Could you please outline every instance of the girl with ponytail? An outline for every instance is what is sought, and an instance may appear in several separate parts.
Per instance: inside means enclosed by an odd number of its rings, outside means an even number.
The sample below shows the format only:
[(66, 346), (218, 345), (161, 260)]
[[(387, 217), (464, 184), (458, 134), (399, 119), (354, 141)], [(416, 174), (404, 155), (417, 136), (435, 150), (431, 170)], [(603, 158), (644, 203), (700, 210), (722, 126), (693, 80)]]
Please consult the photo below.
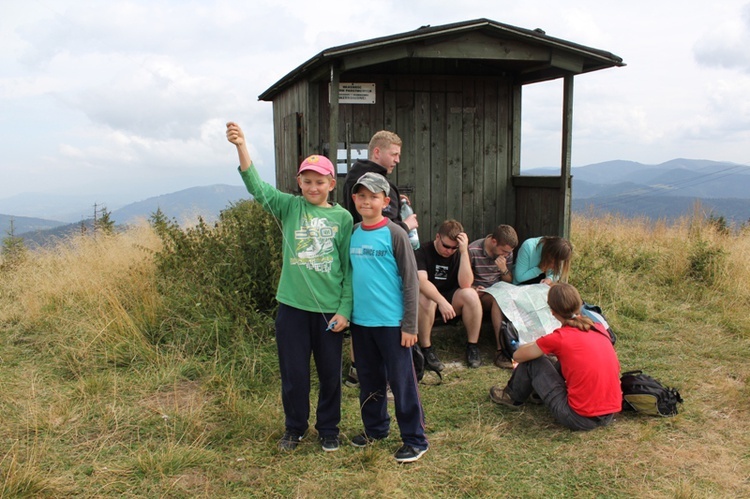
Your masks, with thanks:
[[(514, 408), (522, 407), (534, 391), (559, 423), (574, 431), (589, 430), (610, 424), (614, 414), (621, 410), (622, 398), (619, 375), (620, 368), (618, 359), (606, 329), (581, 314), (582, 300), (576, 288), (566, 283), (556, 283), (549, 289), (548, 304), (554, 317), (561, 323), (561, 327), (531, 343), (520, 346), (513, 356), (518, 363), (507, 385), (503, 388), (497, 385), (490, 388), (490, 397), (493, 402)], [(557, 360), (553, 361), (550, 356), (554, 356)]]

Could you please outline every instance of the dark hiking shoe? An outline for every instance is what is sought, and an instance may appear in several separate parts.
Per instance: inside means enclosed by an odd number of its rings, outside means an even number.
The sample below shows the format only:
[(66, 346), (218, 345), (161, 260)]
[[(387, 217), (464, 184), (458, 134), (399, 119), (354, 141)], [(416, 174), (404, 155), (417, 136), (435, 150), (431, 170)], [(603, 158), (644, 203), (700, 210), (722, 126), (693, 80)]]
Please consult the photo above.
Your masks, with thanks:
[(371, 437), (364, 432), (352, 438), (351, 441), (352, 446), (362, 448), (372, 444), (379, 440), (387, 438), (386, 436), (382, 437)]
[(320, 438), (320, 442), (322, 447), (322, 451), (331, 452), (339, 450), (340, 441), (338, 436), (325, 436)]
[(544, 404), (544, 402), (542, 398), (534, 391), (533, 391), (529, 397), (527, 401), (533, 404), (540, 405)]
[(444, 368), (444, 364), (440, 360), (434, 351), (432, 347), (426, 348), (421, 348), (425, 359), (425, 365), (432, 370), (437, 372), (441, 372)]
[(278, 443), (279, 450), (284, 451), (291, 451), (295, 450), (301, 441), (303, 437), (302, 436), (289, 431), (286, 431)]
[(477, 344), (468, 344), (467, 346), (466, 353), (467, 363), (470, 368), (478, 368), (481, 364), (480, 352)]
[(513, 408), (514, 409), (518, 409), (524, 404), (519, 402), (515, 402), (510, 396), (507, 391), (507, 387), (501, 389), (499, 385), (494, 385), (496, 386), (491, 387), (489, 393), (490, 399), (495, 403)]
[(504, 369), (512, 369), (513, 365), (512, 360), (508, 358), (503, 350), (497, 350), (493, 361), (494, 365), (499, 368)]
[(348, 387), (356, 388), (359, 384), (357, 371), (355, 367), (350, 367), (347, 375), (344, 381), (344, 385)]
[(417, 461), (428, 449), (420, 449), (404, 444), (395, 454), (394, 456), (397, 462), (401, 463), (405, 463)]

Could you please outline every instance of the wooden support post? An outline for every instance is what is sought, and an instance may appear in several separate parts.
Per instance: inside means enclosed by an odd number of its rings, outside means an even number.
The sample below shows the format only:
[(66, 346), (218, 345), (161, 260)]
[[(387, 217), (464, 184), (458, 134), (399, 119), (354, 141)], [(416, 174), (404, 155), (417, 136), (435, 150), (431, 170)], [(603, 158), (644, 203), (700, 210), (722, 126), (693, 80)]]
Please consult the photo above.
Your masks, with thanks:
[(328, 157), (335, 166), (337, 164), (338, 142), (339, 108), (339, 91), (340, 71), (336, 62), (332, 62), (330, 69), (329, 117), (330, 121), (329, 126), (329, 148)]
[(561, 175), (560, 178), (560, 190), (559, 231), (559, 235), (569, 239), (570, 235), (571, 209), (572, 190), (571, 163), (572, 134), (574, 77), (573, 74), (568, 74), (564, 77), (563, 94), (562, 127)]

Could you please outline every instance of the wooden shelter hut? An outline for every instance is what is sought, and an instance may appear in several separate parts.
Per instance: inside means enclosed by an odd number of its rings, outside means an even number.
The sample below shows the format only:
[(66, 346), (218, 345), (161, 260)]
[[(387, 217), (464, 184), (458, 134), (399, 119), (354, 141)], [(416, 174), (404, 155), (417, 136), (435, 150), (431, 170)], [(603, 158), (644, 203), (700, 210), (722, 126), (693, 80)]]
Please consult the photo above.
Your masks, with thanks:
[[(440, 222), (451, 217), (463, 222), (471, 241), (490, 233), (498, 223), (513, 224), (521, 239), (542, 234), (569, 237), (571, 208), (571, 135), (573, 108), (573, 77), (578, 74), (624, 65), (620, 56), (545, 35), (545, 31), (524, 29), (486, 19), (479, 19), (438, 26), (424, 26), (412, 31), (326, 49), (302, 64), (262, 93), (258, 99), (273, 102), (276, 171), (277, 187), (286, 192), (296, 192), (295, 171), (303, 156), (321, 152), (338, 164), (339, 184), (355, 159), (367, 157), (367, 145), (374, 132), (384, 129), (396, 132), (403, 140), (401, 161), (390, 178), (411, 199), (419, 221), (420, 240), (432, 239)], [(541, 177), (521, 176), (521, 121), (523, 85), (562, 78), (561, 175)]]

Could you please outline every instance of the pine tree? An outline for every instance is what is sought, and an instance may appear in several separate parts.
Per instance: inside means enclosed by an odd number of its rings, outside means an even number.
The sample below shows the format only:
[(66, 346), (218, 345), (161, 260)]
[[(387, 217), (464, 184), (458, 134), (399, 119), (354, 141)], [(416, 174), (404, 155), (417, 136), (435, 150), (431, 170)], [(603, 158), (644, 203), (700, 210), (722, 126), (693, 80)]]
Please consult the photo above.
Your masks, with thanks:
[(14, 220), (11, 217), (9, 229), (6, 232), (7, 236), (3, 239), (1, 252), (3, 259), (3, 266), (12, 266), (16, 265), (25, 259), (27, 249), (23, 239), (15, 234)]
[(99, 216), (95, 220), (95, 231), (100, 231), (104, 234), (109, 235), (113, 234), (115, 226), (115, 222), (111, 218), (111, 212), (107, 210), (106, 206), (102, 205), (102, 207), (99, 211)]

